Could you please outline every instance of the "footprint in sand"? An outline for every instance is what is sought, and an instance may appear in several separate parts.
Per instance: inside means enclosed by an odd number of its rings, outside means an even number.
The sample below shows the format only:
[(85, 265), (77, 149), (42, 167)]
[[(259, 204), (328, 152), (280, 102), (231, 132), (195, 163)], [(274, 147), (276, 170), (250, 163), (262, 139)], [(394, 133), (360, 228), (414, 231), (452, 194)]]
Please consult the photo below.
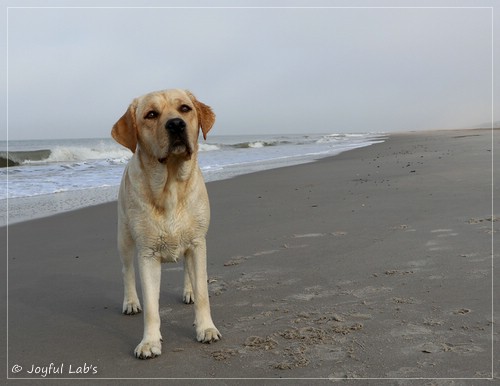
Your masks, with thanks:
[(467, 221), (465, 221), (469, 224), (476, 225), (482, 225), (479, 229), (489, 234), (492, 234), (498, 232), (498, 228), (494, 228), (494, 223), (500, 220), (500, 216), (486, 216), (488, 217), (476, 218), (471, 218)]

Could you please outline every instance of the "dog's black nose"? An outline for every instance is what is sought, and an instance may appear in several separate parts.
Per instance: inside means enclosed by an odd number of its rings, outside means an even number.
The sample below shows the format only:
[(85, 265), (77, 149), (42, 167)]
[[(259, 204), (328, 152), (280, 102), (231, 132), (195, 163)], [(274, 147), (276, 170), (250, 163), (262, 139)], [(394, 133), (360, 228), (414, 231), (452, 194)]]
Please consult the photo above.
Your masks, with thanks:
[(186, 124), (182, 119), (178, 118), (172, 118), (174, 119), (170, 119), (167, 121), (165, 126), (168, 131), (173, 134), (178, 134), (182, 133), (185, 129), (186, 128)]

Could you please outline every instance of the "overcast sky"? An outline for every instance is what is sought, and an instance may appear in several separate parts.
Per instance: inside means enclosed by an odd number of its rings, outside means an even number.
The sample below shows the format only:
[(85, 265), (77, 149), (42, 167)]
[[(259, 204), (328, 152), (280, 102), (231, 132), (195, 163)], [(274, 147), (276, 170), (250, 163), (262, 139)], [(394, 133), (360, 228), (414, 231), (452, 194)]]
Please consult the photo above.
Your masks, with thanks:
[(8, 139), (108, 137), (112, 125), (123, 113), (133, 98), (150, 91), (168, 88), (187, 88), (206, 104), (212, 106), (218, 117), (212, 134), (318, 133), (416, 130), (442, 128), (461, 128), (492, 121), (492, 10), (487, 8), (312, 9), (153, 9), (9, 8), (8, 13)]

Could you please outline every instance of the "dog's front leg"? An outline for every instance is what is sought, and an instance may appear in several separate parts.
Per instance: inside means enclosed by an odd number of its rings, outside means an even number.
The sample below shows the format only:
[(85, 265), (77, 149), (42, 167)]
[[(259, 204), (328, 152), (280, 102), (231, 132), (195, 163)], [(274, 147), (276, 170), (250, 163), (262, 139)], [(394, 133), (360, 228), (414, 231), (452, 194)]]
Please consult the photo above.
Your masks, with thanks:
[(139, 258), (139, 266), (142, 290), (144, 311), (144, 331), (143, 338), (135, 350), (135, 355), (137, 358), (144, 359), (155, 357), (161, 354), (161, 345), (162, 339), (160, 331), (159, 299), (161, 276), (161, 262), (157, 259), (140, 253)]
[(119, 223), (118, 242), (118, 247), (123, 266), (122, 272), (123, 274), (124, 292), (124, 296), (122, 312), (127, 315), (133, 315), (141, 312), (142, 310), (137, 294), (134, 264), (135, 250), (135, 244), (127, 228), (123, 224)]
[(207, 279), (206, 250), (206, 242), (203, 240), (195, 244), (194, 248), (186, 253), (186, 266), (194, 292), (195, 323), (197, 338), (198, 342), (209, 343), (217, 341), (221, 338), (221, 334), (215, 326), (212, 320), (210, 309)]

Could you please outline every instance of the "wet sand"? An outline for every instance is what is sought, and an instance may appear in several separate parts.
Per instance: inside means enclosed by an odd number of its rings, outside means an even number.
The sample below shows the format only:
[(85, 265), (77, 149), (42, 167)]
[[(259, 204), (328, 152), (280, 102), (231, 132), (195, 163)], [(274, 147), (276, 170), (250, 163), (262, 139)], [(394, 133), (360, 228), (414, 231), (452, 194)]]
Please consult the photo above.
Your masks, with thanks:
[[(492, 326), (492, 297), (492, 236), (500, 227), (491, 210), (492, 135), (489, 129), (393, 134), (385, 142), (307, 164), (266, 171), (207, 184), (213, 213), (208, 239), (209, 283), (213, 318), (224, 339), (208, 346), (195, 342), (192, 306), (182, 304), (182, 264), (164, 264), (160, 305), (162, 321), (163, 355), (148, 361), (134, 359), (133, 350), (142, 337), (143, 316), (122, 316), (121, 266), (116, 249), (116, 202), (9, 226), (8, 234), (8, 279), (8, 376), (12, 378), (34, 378), (22, 384), (38, 384), (45, 367), (52, 369), (49, 378), (117, 378), (116, 384), (128, 384), (122, 378), (190, 378), (173, 384), (200, 384), (195, 378), (219, 378), (214, 384), (255, 384), (255, 380), (233, 380), (226, 378), (269, 378), (259, 384), (275, 384), (273, 379), (294, 378), (293, 384), (312, 384), (303, 378), (327, 379), (362, 378), (363, 384), (491, 384), (492, 365), (498, 370), (498, 341), (492, 363), (492, 337), (498, 337)], [(0, 228), (2, 245), (6, 243), (6, 228)], [(493, 190), (498, 197), (499, 178)], [(157, 379), (140, 384), (158, 384)], [(493, 289), (498, 295), (498, 279)], [(496, 156), (496, 171), (500, 165)]]

